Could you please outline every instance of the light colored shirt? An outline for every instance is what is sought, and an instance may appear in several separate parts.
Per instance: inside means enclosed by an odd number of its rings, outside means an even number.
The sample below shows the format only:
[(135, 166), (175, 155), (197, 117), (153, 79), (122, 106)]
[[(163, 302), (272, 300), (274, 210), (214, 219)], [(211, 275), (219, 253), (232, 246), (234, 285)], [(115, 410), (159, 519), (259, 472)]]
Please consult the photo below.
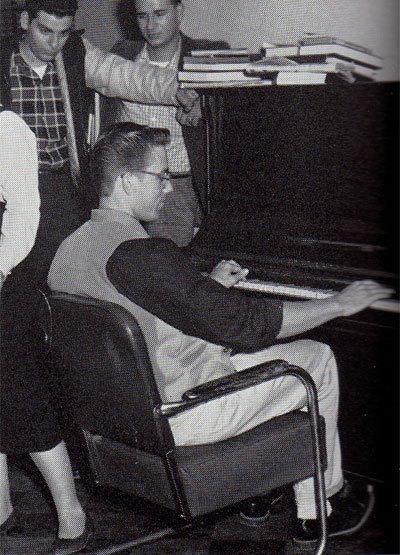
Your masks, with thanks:
[(6, 205), (2, 221), (0, 239), (0, 270), (5, 277), (27, 256), (34, 245), (40, 217), (40, 199), (38, 187), (38, 161), (35, 135), (19, 116), (9, 111), (2, 111), (0, 115), (0, 201)]
[[(139, 124), (154, 127), (169, 128), (171, 138), (171, 142), (166, 148), (168, 164), (169, 170), (173, 173), (190, 173), (190, 164), (183, 137), (182, 128), (176, 119), (177, 108), (173, 106), (152, 105), (144, 104), (137, 102), (130, 102), (121, 100), (119, 103), (116, 121), (132, 121)], [(149, 59), (147, 45), (146, 43), (136, 59), (139, 62), (143, 62), (149, 67), (164, 67), (177, 71), (178, 67), (180, 48), (178, 48), (173, 57), (168, 63), (160, 63), (154, 62)]]
[(83, 37), (86, 52), (85, 59), (85, 75), (87, 87), (92, 88), (106, 96), (115, 97), (147, 104), (158, 104), (178, 106), (176, 95), (178, 88), (177, 73), (176, 69), (155, 67), (143, 62), (133, 62), (111, 53), (106, 52), (93, 45)]

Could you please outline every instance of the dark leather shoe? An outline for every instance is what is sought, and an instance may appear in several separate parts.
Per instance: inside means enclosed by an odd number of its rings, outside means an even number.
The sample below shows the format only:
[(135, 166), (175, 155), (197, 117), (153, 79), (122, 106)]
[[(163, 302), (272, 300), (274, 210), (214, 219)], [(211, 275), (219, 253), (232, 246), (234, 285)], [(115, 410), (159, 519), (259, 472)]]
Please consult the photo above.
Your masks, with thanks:
[[(345, 536), (350, 536), (359, 530), (367, 521), (372, 511), (375, 500), (372, 487), (368, 485), (366, 491), (368, 498), (364, 495), (357, 495), (348, 482), (345, 482), (343, 488), (336, 494), (329, 499), (333, 510), (331, 514), (327, 519), (328, 536), (329, 538)], [(292, 531), (292, 538), (294, 543), (300, 545), (308, 544), (316, 542), (319, 537), (319, 524), (317, 520), (309, 520), (295, 519)]]
[(90, 517), (86, 515), (86, 520), (84, 532), (76, 538), (71, 539), (57, 538), (54, 543), (52, 548), (51, 555), (68, 555), (80, 552), (86, 547), (93, 534), (94, 528), (93, 523)]
[(239, 514), (241, 521), (248, 525), (255, 526), (261, 526), (269, 520), (271, 514), (273, 514), (277, 512), (279, 504), (282, 502), (283, 496), (282, 490), (278, 489), (265, 496), (256, 497), (246, 500), (241, 506), (240, 512)]
[(14, 510), (10, 515), (3, 523), (0, 527), (0, 536), (4, 536), (8, 534), (15, 525), (16, 521), (16, 517), (15, 512)]

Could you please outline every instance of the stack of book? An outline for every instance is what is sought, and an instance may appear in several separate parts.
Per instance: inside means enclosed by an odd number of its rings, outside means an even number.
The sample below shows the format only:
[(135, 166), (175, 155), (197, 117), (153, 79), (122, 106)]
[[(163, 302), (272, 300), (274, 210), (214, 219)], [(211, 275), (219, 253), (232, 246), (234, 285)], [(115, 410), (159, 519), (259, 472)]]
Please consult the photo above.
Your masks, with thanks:
[(313, 70), (323, 72), (325, 67), (327, 73), (333, 72), (337, 67), (337, 72), (346, 71), (351, 67), (351, 72), (357, 77), (368, 80), (374, 80), (378, 70), (382, 68), (383, 64), (383, 59), (379, 56), (375, 55), (371, 50), (360, 45), (330, 36), (318, 35), (310, 34), (301, 39), (297, 44), (284, 44), (272, 46), (268, 44), (262, 46), (262, 51), (265, 58), (278, 57), (285, 57), (302, 66), (304, 70), (310, 71), (310, 66)]
[(245, 72), (249, 66), (256, 60), (262, 58), (261, 54), (254, 54), (245, 49), (230, 49), (226, 50), (192, 50), (189, 56), (184, 56), (182, 70), (178, 72), (178, 78), (182, 88), (205, 88), (228, 87), (258, 86), (272, 84), (272, 80), (263, 78), (263, 76), (254, 75), (250, 75)]
[(305, 84), (322, 84), (326, 82), (326, 78), (328, 74), (336, 74), (340, 73), (347, 76), (348, 80), (352, 80), (352, 74), (354, 67), (352, 63), (341, 60), (325, 62), (306, 62), (300, 63), (287, 57), (283, 57), (275, 56), (261, 59), (248, 65), (245, 71), (246, 75), (265, 77), (272, 79), (274, 84), (282, 85)]

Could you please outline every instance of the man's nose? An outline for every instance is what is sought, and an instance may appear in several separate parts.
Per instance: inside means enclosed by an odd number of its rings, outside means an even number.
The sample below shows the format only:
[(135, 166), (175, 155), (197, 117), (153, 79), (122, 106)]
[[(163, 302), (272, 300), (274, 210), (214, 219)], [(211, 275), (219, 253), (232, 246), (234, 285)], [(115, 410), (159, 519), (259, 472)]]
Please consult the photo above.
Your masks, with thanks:
[(151, 14), (149, 14), (147, 20), (147, 27), (148, 29), (152, 29), (156, 26), (157, 22), (157, 19), (155, 15)]
[(52, 49), (53, 51), (57, 51), (61, 49), (62, 45), (62, 38), (60, 35), (54, 34), (50, 37), (49, 41), (49, 45)]

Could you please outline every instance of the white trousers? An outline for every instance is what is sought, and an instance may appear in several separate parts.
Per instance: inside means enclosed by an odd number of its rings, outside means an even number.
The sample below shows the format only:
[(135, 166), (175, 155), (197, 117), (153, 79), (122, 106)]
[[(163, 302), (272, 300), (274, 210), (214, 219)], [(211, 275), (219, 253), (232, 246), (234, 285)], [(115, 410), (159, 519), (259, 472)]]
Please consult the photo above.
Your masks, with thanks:
[[(217, 442), (242, 433), (268, 420), (296, 409), (304, 409), (307, 400), (306, 391), (300, 381), (292, 377), (282, 377), (252, 387), (208, 402), (169, 419), (176, 445), (190, 445)], [(255, 353), (233, 355), (231, 359), (237, 371), (274, 359), (283, 359), (306, 370), (312, 377), (317, 388), (320, 414), (324, 417), (326, 426), (327, 469), (325, 473), (326, 492), (328, 498), (341, 489), (343, 482), (341, 463), (341, 453), (337, 427), (339, 388), (336, 361), (329, 346), (315, 341), (307, 340), (300, 340), (289, 343), (276, 345)], [(294, 485), (298, 518), (305, 519), (316, 518), (316, 512), (314, 492), (314, 478), (308, 478)]]

